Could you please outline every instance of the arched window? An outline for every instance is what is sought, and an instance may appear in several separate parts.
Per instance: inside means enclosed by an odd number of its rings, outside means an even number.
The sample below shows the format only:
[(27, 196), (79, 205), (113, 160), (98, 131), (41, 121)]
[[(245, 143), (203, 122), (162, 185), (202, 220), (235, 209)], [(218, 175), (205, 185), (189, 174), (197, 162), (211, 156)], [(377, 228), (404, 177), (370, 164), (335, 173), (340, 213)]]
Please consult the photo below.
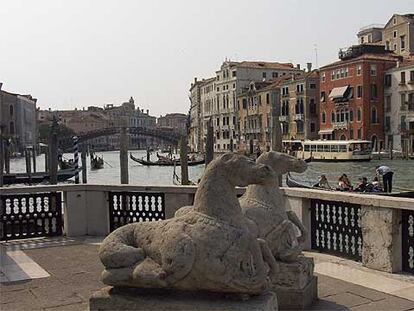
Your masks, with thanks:
[(326, 123), (326, 115), (325, 110), (322, 114), (322, 123)]
[(9, 131), (11, 135), (14, 135), (15, 131), (14, 127), (14, 123), (12, 120), (9, 125)]
[(10, 113), (10, 117), (12, 117), (14, 112), (14, 108), (13, 105), (10, 105), (9, 109)]
[(300, 105), (299, 109), (301, 114), (305, 113), (304, 112), (304, 105), (303, 98), (302, 97), (300, 101)]
[(371, 122), (374, 123), (378, 123), (377, 110), (374, 106), (371, 111)]
[(343, 134), (340, 136), (340, 140), (346, 140), (347, 139), (345, 134)]
[(335, 123), (335, 114), (333, 111), (331, 114), (331, 122), (334, 123)]
[(353, 111), (351, 108), (349, 111), (349, 121), (352, 122), (353, 120)]
[(357, 113), (357, 121), (361, 121), (362, 119), (362, 113), (361, 108), (358, 108)]

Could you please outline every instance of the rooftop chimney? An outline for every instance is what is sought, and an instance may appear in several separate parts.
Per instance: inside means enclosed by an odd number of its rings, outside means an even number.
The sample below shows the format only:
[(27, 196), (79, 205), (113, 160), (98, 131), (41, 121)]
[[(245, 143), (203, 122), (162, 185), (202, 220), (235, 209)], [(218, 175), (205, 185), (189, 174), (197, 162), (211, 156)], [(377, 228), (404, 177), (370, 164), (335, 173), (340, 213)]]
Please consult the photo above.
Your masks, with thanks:
[(301, 68), (300, 64), (297, 64), (296, 67), (299, 71)]
[(149, 109), (147, 109), (146, 112), (147, 115), (149, 115)]
[(197, 83), (197, 77), (194, 78), (194, 83)]
[(312, 68), (312, 63), (307, 63), (307, 71), (310, 72), (311, 72)]

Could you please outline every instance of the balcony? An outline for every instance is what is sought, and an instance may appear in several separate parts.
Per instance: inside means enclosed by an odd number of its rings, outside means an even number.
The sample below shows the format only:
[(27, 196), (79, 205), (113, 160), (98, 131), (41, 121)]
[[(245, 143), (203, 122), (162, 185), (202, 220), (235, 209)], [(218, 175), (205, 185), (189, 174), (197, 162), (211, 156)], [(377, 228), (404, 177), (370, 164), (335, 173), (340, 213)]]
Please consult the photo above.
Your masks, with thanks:
[(348, 129), (348, 121), (343, 121), (341, 122), (334, 122), (333, 124), (333, 128), (336, 129)]
[(287, 122), (288, 120), (288, 116), (284, 115), (280, 115), (282, 116), (279, 116), (279, 121), (282, 122)]
[(304, 119), (304, 114), (302, 113), (300, 114), (295, 114), (294, 116), (294, 120), (297, 121), (303, 121)]

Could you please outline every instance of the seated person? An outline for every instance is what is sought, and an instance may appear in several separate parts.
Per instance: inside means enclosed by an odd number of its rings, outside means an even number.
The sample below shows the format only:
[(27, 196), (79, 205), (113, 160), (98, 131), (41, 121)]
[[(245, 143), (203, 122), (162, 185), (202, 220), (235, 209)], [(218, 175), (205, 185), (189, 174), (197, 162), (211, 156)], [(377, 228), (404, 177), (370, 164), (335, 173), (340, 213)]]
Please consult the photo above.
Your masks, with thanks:
[(361, 192), (365, 192), (367, 189), (368, 185), (367, 178), (365, 177), (361, 178), (359, 178), (359, 182), (360, 181), (358, 185), (355, 189), (355, 191)]
[(338, 190), (343, 191), (348, 191), (352, 190), (352, 186), (346, 174), (344, 174), (339, 178), (338, 183)]
[(382, 188), (378, 178), (379, 177), (375, 176), (372, 182), (373, 189), (371, 190), (374, 192), (382, 192)]
[(327, 189), (331, 189), (331, 187), (328, 182), (328, 181), (325, 175), (321, 175), (320, 179), (319, 179), (318, 183), (314, 184), (313, 187), (315, 187)]

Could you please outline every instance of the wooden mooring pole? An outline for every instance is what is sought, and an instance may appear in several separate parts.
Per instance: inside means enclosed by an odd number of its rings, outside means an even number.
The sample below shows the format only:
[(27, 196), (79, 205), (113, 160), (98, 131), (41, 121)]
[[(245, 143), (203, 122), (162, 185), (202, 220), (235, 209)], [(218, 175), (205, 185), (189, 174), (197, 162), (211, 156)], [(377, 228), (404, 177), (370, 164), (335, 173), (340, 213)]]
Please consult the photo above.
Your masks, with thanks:
[(6, 174), (10, 174), (10, 146), (9, 142), (5, 142), (3, 146), (4, 150), (4, 166), (5, 172)]
[(57, 184), (58, 159), (58, 149), (57, 128), (57, 120), (55, 117), (52, 124), (52, 126), (49, 145), (49, 150), (50, 154), (49, 159), (50, 184)]
[(181, 184), (184, 185), (188, 185), (189, 183), (188, 170), (188, 162), (187, 137), (186, 135), (181, 137), (180, 142), (180, 155), (181, 175)]
[(33, 169), (33, 173), (36, 173), (37, 169), (36, 162), (36, 155), (37, 157), (36, 147), (34, 144), (31, 151), (32, 152), (31, 156), (32, 154)]
[(87, 148), (85, 144), (82, 144), (81, 150), (81, 154), (82, 170), (82, 183), (86, 184), (87, 182), (87, 165), (86, 150)]
[(212, 161), (214, 157), (214, 150), (213, 131), (212, 121), (211, 118), (208, 122), (207, 135), (206, 139), (205, 156), (205, 163), (206, 167)]
[(4, 167), (4, 146), (2, 130), (1, 125), (0, 123), (0, 187), (4, 186), (3, 185)]
[(128, 137), (125, 126), (121, 128), (120, 143), (120, 170), (121, 184), (127, 184), (129, 183), (128, 164)]

